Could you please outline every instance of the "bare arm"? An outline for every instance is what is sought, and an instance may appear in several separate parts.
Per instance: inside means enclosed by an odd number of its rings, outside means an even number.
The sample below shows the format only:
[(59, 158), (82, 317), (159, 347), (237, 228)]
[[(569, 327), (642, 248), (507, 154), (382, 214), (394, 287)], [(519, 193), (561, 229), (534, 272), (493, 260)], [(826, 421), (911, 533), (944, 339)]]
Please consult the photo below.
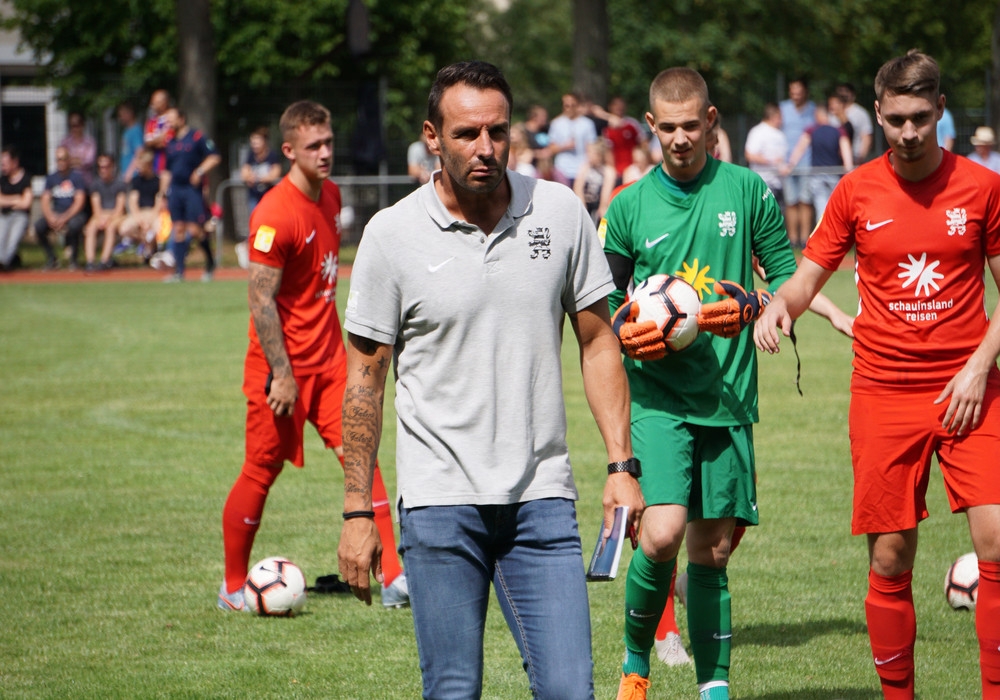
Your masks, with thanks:
[[(991, 317), (985, 336), (963, 367), (947, 385), (935, 401), (939, 404), (951, 397), (942, 425), (949, 432), (961, 435), (977, 426), (980, 420), (988, 373), (996, 364), (997, 357), (1000, 353), (1000, 302)], [(1000, 290), (1000, 256), (995, 256), (986, 260), (994, 280)]]
[(64, 221), (67, 221), (78, 213), (83, 210), (86, 202), (86, 194), (81, 190), (77, 190), (74, 196), (73, 202), (69, 209), (60, 216), (64, 216)]
[(783, 174), (787, 174), (793, 170), (804, 155), (811, 143), (811, 136), (807, 133), (803, 133), (793, 150), (790, 156), (787, 164), (782, 170)]
[(200, 184), (203, 177), (221, 162), (221, 157), (217, 154), (211, 154), (205, 158), (193, 172), (190, 178), (190, 183), (196, 186)]
[(853, 170), (854, 164), (853, 153), (850, 141), (845, 134), (839, 138), (839, 150), (844, 167), (847, 172)]
[(140, 211), (139, 200), (139, 192), (136, 190), (131, 190), (128, 194), (128, 208), (130, 213), (134, 214)]
[(292, 415), (297, 398), (297, 388), (285, 345), (284, 334), (275, 299), (280, 288), (283, 273), (281, 269), (251, 262), (249, 266), (248, 301), (251, 315), (257, 335), (271, 371), (272, 379), (270, 391), (267, 397), (267, 404), (277, 416)]
[(772, 354), (779, 351), (780, 334), (787, 336), (791, 333), (792, 321), (800, 316), (809, 306), (813, 299), (833, 273), (807, 258), (802, 258), (796, 271), (791, 278), (781, 285), (754, 325), (754, 340), (758, 349)]
[(853, 327), (854, 317), (844, 312), (831, 300), (819, 291), (813, 299), (809, 306), (809, 310), (818, 315), (828, 320), (833, 327), (835, 329), (848, 337), (853, 338)]
[[(343, 417), (344, 483), (344, 512), (372, 510), (372, 482), (382, 431), (385, 384), (392, 356), (392, 347), (349, 333), (347, 348), (347, 383), (345, 391)], [(371, 518), (354, 518), (344, 521), (338, 549), (338, 565), (341, 576), (351, 587), (356, 597), (370, 605), (371, 599), (369, 571), (380, 584), (383, 580), (381, 569), (381, 544), (376, 526)]]
[[(630, 432), (630, 396), (627, 378), (621, 361), (620, 346), (611, 328), (607, 300), (603, 299), (569, 317), (580, 346), (583, 383), (587, 400), (605, 444), (609, 462), (623, 461), (633, 456)], [(606, 532), (610, 531), (616, 505), (629, 506), (629, 520), (632, 527), (637, 529), (644, 507), (644, 500), (637, 480), (626, 472), (608, 475), (602, 499)]]
[(862, 160), (870, 153), (872, 147), (873, 135), (870, 133), (861, 136), (860, 145), (860, 154), (859, 159)]

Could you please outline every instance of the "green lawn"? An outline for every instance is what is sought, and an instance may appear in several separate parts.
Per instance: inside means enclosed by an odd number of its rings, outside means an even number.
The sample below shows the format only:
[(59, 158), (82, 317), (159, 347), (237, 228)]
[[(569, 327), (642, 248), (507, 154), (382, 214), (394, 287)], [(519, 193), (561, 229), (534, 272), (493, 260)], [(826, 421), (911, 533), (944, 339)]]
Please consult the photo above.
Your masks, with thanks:
[[(154, 283), (93, 282), (76, 285), (0, 285), (2, 382), (0, 405), (0, 698), (418, 698), (420, 680), (409, 610), (366, 608), (351, 597), (313, 596), (297, 619), (263, 619), (217, 612), (214, 598), (222, 577), (221, 507), (242, 462), (244, 402), (239, 385), (248, 324), (243, 282), (170, 286)], [(808, 315), (798, 327), (804, 398), (794, 392), (795, 360), (789, 343), (777, 357), (761, 357), (761, 423), (756, 430), (762, 527), (749, 532), (729, 567), (734, 611), (733, 696), (760, 700), (823, 699), (867, 700), (880, 697), (867, 643), (862, 602), (866, 588), (865, 542), (849, 533), (851, 478), (846, 426), (851, 346), (820, 319)], [(931, 485), (931, 518), (923, 529), (913, 592), (918, 610), (917, 689), (926, 700), (979, 696), (973, 615), (950, 611), (942, 595), (942, 580), (950, 561), (971, 548), (964, 518), (950, 516), (938, 474)], [(253, 559), (282, 554), (302, 566), (308, 579), (335, 572), (343, 484), (339, 466), (310, 429), (304, 471), (289, 467), (273, 488)], [(582, 394), (574, 342), (569, 337), (565, 351), (571, 446), (581, 497), (578, 509), (586, 551), (598, 528), (605, 455)], [(590, 584), (597, 698), (614, 698), (620, 671), (624, 576), (614, 582)], [(497, 610), (488, 619), (485, 698), (529, 698), (515, 647)], [(650, 699), (695, 697), (693, 669), (666, 669), (655, 661)], [(846, 310), (856, 305), (851, 272), (836, 273), (826, 291)], [(391, 492), (394, 481), (393, 420), (387, 420), (382, 462)]]

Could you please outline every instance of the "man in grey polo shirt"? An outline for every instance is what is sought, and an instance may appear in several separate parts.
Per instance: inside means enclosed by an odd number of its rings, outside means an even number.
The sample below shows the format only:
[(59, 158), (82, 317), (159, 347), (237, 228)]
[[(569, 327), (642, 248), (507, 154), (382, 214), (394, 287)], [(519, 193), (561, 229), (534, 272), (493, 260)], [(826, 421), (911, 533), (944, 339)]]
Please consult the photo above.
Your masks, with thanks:
[(443, 167), (429, 183), (370, 220), (354, 264), (345, 325), (348, 331), (348, 381), (344, 406), (345, 520), (338, 552), (341, 573), (359, 598), (371, 603), (369, 571), (379, 580), (379, 539), (370, 518), (372, 473), (380, 439), (385, 382), (391, 359), (396, 362), (397, 472), (402, 551), (406, 569), (426, 698), (473, 698), (482, 694), (483, 635), (491, 581), (523, 659), (534, 698), (593, 698), (589, 611), (574, 503), (577, 496), (567, 450), (560, 359), (562, 325), (567, 314), (581, 346), (584, 386), (611, 462), (603, 497), (605, 524), (610, 525), (615, 505), (628, 505), (633, 524), (643, 508), (629, 434), (629, 394), (604, 297), (614, 288), (598, 237), (584, 209), (569, 188), (507, 172), (512, 99), (509, 86), (497, 68), (481, 61), (442, 68), (430, 93), (424, 134)]

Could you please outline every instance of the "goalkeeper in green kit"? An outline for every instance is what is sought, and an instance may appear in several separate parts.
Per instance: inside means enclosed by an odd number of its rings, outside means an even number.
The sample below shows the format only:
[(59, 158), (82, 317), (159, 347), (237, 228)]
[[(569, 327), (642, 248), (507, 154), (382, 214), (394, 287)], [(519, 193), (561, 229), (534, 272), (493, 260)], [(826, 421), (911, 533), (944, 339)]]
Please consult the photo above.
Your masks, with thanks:
[[(728, 700), (732, 628), (726, 567), (735, 526), (758, 524), (752, 426), (757, 420), (757, 362), (751, 335), (742, 331), (771, 299), (767, 291), (753, 291), (753, 254), (757, 254), (774, 290), (797, 268), (779, 207), (763, 180), (751, 170), (712, 159), (706, 152), (705, 133), (717, 117), (702, 75), (683, 67), (661, 72), (651, 84), (647, 121), (662, 148), (663, 164), (617, 195), (599, 229), (618, 291), (610, 296), (614, 325), (623, 349), (632, 398), (632, 441), (643, 470), (640, 482), (647, 506), (642, 518), (638, 548), (630, 562), (625, 591), (625, 657), (618, 698), (644, 699), (649, 686), (650, 652), (680, 546), (686, 535), (688, 560), (687, 616), (701, 700)], [(652, 322), (637, 323), (635, 304), (622, 304), (628, 287), (661, 272), (681, 277), (694, 286), (702, 301), (697, 340), (682, 352), (667, 354), (663, 338)]]

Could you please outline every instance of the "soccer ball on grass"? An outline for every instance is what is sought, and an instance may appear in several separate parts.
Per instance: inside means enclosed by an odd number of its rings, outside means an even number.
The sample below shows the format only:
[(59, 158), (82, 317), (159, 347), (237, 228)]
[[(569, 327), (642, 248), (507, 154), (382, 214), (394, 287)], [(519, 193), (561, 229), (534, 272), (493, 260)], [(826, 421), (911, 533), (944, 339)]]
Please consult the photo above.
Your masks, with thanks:
[(945, 594), (949, 604), (956, 610), (961, 609), (974, 610), (976, 606), (979, 580), (978, 558), (975, 553), (968, 553), (961, 556), (951, 565), (945, 578), (944, 587)]
[(668, 352), (679, 352), (693, 343), (698, 334), (697, 316), (701, 308), (700, 298), (696, 290), (683, 279), (669, 274), (657, 274), (650, 277), (640, 283), (634, 290), (630, 299), (638, 304), (639, 310), (636, 322), (654, 321), (663, 334)]
[(259, 562), (250, 569), (244, 588), (245, 603), (251, 612), (264, 616), (292, 616), (301, 610), (306, 600), (306, 583), (304, 575), (299, 567), (284, 557), (270, 557)]

